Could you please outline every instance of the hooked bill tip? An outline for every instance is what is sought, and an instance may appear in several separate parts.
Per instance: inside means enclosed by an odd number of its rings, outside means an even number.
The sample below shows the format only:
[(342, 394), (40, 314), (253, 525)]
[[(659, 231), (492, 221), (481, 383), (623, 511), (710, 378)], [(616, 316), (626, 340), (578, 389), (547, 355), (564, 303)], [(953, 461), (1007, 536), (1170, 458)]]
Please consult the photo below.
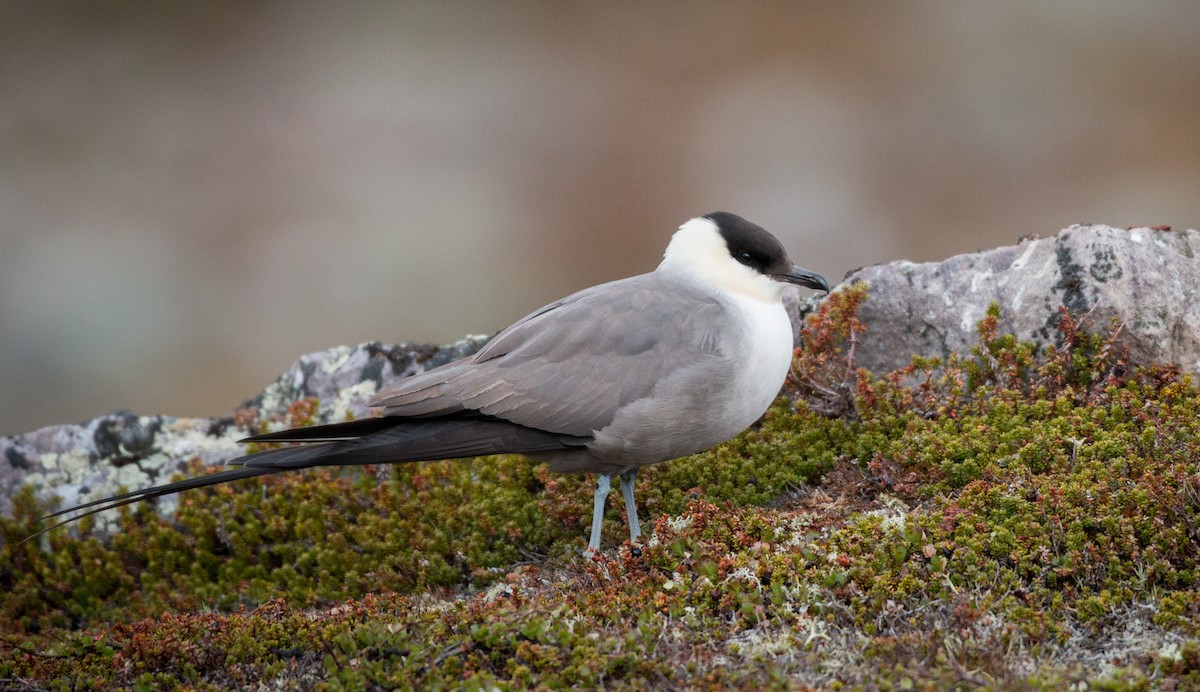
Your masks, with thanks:
[(789, 283), (824, 291), (826, 293), (830, 293), (830, 287), (826, 279), (818, 273), (796, 266), (791, 271), (786, 273), (772, 275), (777, 279)]

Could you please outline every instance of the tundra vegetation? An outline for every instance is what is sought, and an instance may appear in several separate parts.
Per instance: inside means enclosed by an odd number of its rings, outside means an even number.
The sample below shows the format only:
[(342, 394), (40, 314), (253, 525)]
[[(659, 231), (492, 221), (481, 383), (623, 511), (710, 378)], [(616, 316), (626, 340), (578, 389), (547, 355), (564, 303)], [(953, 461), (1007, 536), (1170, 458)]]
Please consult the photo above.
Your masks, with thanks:
[[(645, 469), (638, 498), (651, 535), (636, 558), (627, 545), (608, 544), (597, 560), (581, 558), (592, 478), (555, 475), (519, 456), (286, 475), (184, 494), (174, 517), (160, 517), (149, 504), (121, 510), (120, 531), (102, 539), (87, 520), (20, 545), (48, 509), (26, 488), (0, 526), (0, 677), (7, 685), (52, 688), (312, 688), (646, 686), (919, 689), (1200, 689), (1200, 394), (1191, 378), (1169, 364), (1131, 367), (1121, 347), (1120, 325), (1089, 325), (1086, 316), (1061, 311), (1054, 345), (1025, 344), (1003, 333), (997, 305), (978, 326), (978, 345), (943, 359), (916, 358), (903, 370), (877, 375), (855, 368), (854, 350), (870, 334), (855, 316), (868, 291), (861, 284), (835, 293), (808, 318), (785, 393), (756, 427), (710, 452)], [(623, 535), (620, 498), (609, 504), (605, 536)], [(292, 407), (290, 423), (311, 421), (312, 401)]]

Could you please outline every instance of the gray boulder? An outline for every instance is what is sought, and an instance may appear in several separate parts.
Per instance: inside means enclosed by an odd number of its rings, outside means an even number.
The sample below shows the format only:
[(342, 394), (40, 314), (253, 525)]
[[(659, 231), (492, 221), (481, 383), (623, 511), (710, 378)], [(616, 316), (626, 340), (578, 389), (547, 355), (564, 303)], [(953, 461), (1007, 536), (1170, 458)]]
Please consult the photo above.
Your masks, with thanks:
[[(362, 344), (356, 347), (339, 347), (302, 356), (282, 375), (237, 411), (214, 418), (176, 418), (164, 416), (139, 416), (123, 410), (80, 423), (52, 426), (10, 437), (0, 437), (0, 513), (10, 514), (12, 496), (27, 481), (44, 497), (60, 495), (64, 507), (116, 494), (121, 488), (136, 489), (167, 482), (173, 474), (184, 471), (193, 458), (207, 465), (221, 464), (244, 453), (237, 440), (257, 431), (261, 422), (269, 429), (286, 428), (288, 408), (295, 402), (310, 398), (318, 399), (315, 422), (332, 422), (367, 415), (366, 400), (387, 383), (475, 353), (488, 339), (475, 335), (448, 346)], [(115, 511), (98, 514), (98, 527), (105, 530), (116, 516)], [(158, 500), (161, 512), (172, 512), (177, 500), (170, 496)]]
[(846, 279), (867, 281), (870, 293), (858, 314), (868, 327), (857, 354), (858, 365), (879, 373), (908, 365), (912, 354), (939, 356), (968, 349), (978, 341), (975, 329), (993, 300), (1001, 305), (1001, 331), (1043, 343), (1054, 342), (1060, 304), (1077, 314), (1090, 313), (1093, 328), (1107, 329), (1112, 318), (1123, 324), (1122, 335), (1134, 364), (1174, 362), (1190, 373), (1200, 373), (1200, 232), (1137, 228), (1125, 230), (1101, 225), (1074, 225), (1049, 238), (1023, 240), (1017, 245), (956, 256), (937, 263), (894, 262), (857, 270)]

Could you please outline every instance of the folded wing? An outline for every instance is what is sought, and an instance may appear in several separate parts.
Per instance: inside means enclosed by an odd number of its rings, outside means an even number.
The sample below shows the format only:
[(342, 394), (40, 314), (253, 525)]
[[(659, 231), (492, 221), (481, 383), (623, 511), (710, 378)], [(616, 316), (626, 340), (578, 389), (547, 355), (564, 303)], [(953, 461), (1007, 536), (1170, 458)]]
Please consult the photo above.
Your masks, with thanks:
[(599, 286), (578, 293), (534, 313), (500, 333), (475, 356), (405, 379), (384, 389), (368, 403), (381, 408), (384, 416), (419, 417), (448, 415), (463, 411), (474, 411), (536, 429), (571, 435), (588, 435), (608, 425), (621, 407), (650, 395), (655, 385), (686, 367), (701, 372), (725, 353), (719, 332), (704, 325), (720, 324), (722, 306), (705, 294), (682, 286), (664, 287), (662, 275), (648, 274)]

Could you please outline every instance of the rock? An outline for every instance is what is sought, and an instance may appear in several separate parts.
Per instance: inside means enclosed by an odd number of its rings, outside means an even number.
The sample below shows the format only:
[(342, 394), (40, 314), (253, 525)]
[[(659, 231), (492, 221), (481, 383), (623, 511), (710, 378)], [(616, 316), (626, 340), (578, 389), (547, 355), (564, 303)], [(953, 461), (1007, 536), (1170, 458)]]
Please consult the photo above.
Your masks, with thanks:
[[(119, 411), (77, 424), (52, 426), (10, 437), (0, 437), (0, 514), (11, 513), (11, 497), (28, 481), (43, 498), (60, 495), (64, 507), (117, 494), (122, 486), (135, 489), (166, 482), (195, 458), (207, 465), (222, 464), (244, 453), (237, 440), (257, 431), (239, 427), (248, 420), (267, 421), (269, 429), (284, 429), (289, 406), (299, 400), (315, 397), (320, 401), (314, 418), (323, 423), (367, 415), (366, 401), (383, 386), (395, 380), (475, 353), (489, 337), (473, 336), (448, 346), (362, 344), (353, 348), (345, 346), (303, 356), (255, 398), (243, 403), (242, 410), (257, 410), (257, 415), (229, 415), (206, 419), (140, 416), (128, 411)], [(176, 505), (175, 496), (158, 499), (160, 511), (170, 514)], [(98, 528), (106, 530), (116, 514), (107, 511), (97, 517)]]
[(372, 342), (353, 347), (343, 346), (302, 356), (283, 374), (254, 398), (244, 403), (242, 408), (256, 408), (263, 419), (284, 416), (292, 402), (313, 397), (320, 401), (318, 416), (321, 422), (335, 422), (367, 415), (366, 401), (378, 390), (392, 381), (454, 361), (477, 352), (489, 340), (488, 336), (469, 336), (452, 345), (436, 346), (407, 344), (389, 345)]
[(869, 327), (857, 353), (857, 365), (879, 373), (908, 365), (912, 354), (944, 356), (955, 351), (965, 351), (978, 342), (976, 326), (993, 300), (1001, 305), (1001, 331), (1015, 334), (1020, 339), (1052, 344), (1061, 304), (1076, 314), (1090, 313), (1093, 329), (1107, 329), (1113, 318), (1124, 325), (1122, 335), (1134, 364), (1174, 362), (1190, 373), (1200, 373), (1200, 232), (1137, 228), (1125, 230), (1099, 225), (1078, 225), (1065, 228), (1056, 237), (1024, 240), (1017, 245), (956, 256), (937, 263), (896, 262), (860, 269), (846, 279), (867, 281), (870, 292), (858, 315)]
[[(246, 435), (231, 424), (231, 419), (179, 419), (163, 416), (138, 416), (128, 411), (118, 411), (83, 423), (52, 426), (0, 440), (0, 512), (7, 515), (11, 510), (11, 498), (25, 482), (31, 483), (42, 498), (59, 495), (66, 506), (116, 494), (123, 485), (131, 490), (166, 481), (172, 474), (184, 470), (189, 460), (197, 457), (207, 464), (221, 463), (237, 456), (239, 448), (235, 441)], [(98, 519), (103, 529), (112, 518), (106, 514)], [(174, 499), (161, 505), (166, 512), (174, 509)]]

